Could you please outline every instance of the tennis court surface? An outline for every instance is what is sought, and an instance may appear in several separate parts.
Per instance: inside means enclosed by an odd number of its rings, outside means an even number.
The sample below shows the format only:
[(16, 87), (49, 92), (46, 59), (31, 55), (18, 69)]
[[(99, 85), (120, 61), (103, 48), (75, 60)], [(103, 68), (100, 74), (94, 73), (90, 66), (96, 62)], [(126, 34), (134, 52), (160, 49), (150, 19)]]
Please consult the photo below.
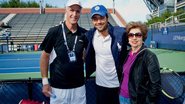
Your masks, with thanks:
[[(41, 78), (40, 73), (39, 64), (39, 60), (41, 52), (25, 52), (23, 53), (14, 53), (0, 54), (0, 80), (13, 79), (26, 79), (30, 77), (33, 78)], [(160, 66), (161, 67), (165, 67), (173, 69), (174, 71), (181, 72), (185, 72), (185, 52), (181, 51), (168, 50), (160, 49), (151, 49), (157, 56), (159, 60)]]
[(30, 77), (33, 78), (38, 78), (42, 77), (40, 75), (39, 63), (39, 59), (41, 52), (26, 52), (22, 53), (14, 53), (0, 54), (0, 80), (13, 79), (26, 79)]

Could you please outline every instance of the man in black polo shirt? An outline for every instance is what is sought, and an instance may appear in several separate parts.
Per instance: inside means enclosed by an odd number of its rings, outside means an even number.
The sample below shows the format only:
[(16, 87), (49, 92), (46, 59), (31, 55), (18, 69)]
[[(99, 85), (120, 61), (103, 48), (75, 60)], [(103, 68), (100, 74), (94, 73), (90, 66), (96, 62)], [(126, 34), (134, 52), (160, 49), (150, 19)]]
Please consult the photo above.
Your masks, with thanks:
[[(77, 0), (68, 0), (67, 4), (66, 5), (66, 20), (59, 25), (54, 27), (50, 28), (45, 38), (40, 46), (41, 50), (43, 50), (40, 60), (40, 66), (42, 78), (43, 87), (42, 92), (43, 92), (45, 96), (50, 97), (50, 103), (53, 104), (86, 104), (86, 94), (84, 82), (84, 68), (83, 66), (84, 62), (82, 56), (83, 58), (83, 53), (84, 49), (86, 46), (86, 38), (84, 34), (85, 34), (86, 30), (80, 27), (79, 27), (77, 23), (80, 17), (81, 10), (82, 8), (80, 2)], [(50, 84), (48, 81), (48, 66), (50, 70)]]

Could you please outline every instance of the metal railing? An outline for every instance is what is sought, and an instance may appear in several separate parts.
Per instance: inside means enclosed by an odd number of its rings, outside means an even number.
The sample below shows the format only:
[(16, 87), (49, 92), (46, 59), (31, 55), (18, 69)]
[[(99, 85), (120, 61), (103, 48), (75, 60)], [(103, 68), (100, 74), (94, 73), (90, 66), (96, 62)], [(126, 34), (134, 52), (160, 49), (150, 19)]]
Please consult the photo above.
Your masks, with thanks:
[(180, 14), (176, 16), (171, 16), (165, 19), (165, 26), (175, 25), (180, 24), (184, 24), (185, 22), (185, 13), (181, 13), (183, 14)]

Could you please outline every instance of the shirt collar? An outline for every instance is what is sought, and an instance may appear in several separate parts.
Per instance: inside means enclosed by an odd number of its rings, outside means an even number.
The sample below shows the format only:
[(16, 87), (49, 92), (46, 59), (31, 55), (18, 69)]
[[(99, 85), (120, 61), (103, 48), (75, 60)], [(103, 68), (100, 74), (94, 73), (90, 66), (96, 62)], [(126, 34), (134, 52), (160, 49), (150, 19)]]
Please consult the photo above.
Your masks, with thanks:
[(99, 38), (101, 35), (98, 31), (97, 29), (95, 32), (95, 36)]
[[(99, 38), (102, 37), (103, 37), (98, 31), (97, 29), (95, 32), (95, 36)], [(105, 38), (106, 40), (110, 38), (110, 37), (109, 33)]]
[(68, 34), (76, 35), (80, 35), (80, 32), (79, 25), (77, 25), (77, 30), (73, 33), (68, 29), (65, 23), (64, 21), (64, 23), (65, 33)]
[(132, 56), (136, 56), (140, 50), (140, 48), (138, 51), (132, 54), (132, 50), (130, 50), (129, 55)]

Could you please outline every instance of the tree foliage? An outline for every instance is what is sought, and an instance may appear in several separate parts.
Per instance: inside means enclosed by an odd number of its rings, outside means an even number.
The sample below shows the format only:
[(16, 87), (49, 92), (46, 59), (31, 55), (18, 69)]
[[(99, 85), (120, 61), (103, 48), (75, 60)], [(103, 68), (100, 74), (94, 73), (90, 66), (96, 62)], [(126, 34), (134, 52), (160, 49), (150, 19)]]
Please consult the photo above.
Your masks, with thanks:
[[(35, 1), (21, 2), (19, 1), (21, 0), (11, 0), (7, 1), (4, 1), (0, 3), (0, 7), (3, 8), (32, 8), (30, 7), (34, 8), (32, 7), (37, 8), (40, 6), (39, 3), (35, 2)], [(51, 5), (47, 4), (46, 3), (46, 7), (53, 7)]]
[[(179, 10), (175, 13), (168, 11), (166, 11), (158, 17), (152, 17), (151, 19), (147, 20), (146, 24), (148, 25), (159, 22), (163, 23), (166, 21), (164, 20), (172, 16), (176, 16), (180, 14), (185, 13), (185, 11), (183, 10)], [(181, 16), (184, 18), (185, 18), (185, 17)]]

